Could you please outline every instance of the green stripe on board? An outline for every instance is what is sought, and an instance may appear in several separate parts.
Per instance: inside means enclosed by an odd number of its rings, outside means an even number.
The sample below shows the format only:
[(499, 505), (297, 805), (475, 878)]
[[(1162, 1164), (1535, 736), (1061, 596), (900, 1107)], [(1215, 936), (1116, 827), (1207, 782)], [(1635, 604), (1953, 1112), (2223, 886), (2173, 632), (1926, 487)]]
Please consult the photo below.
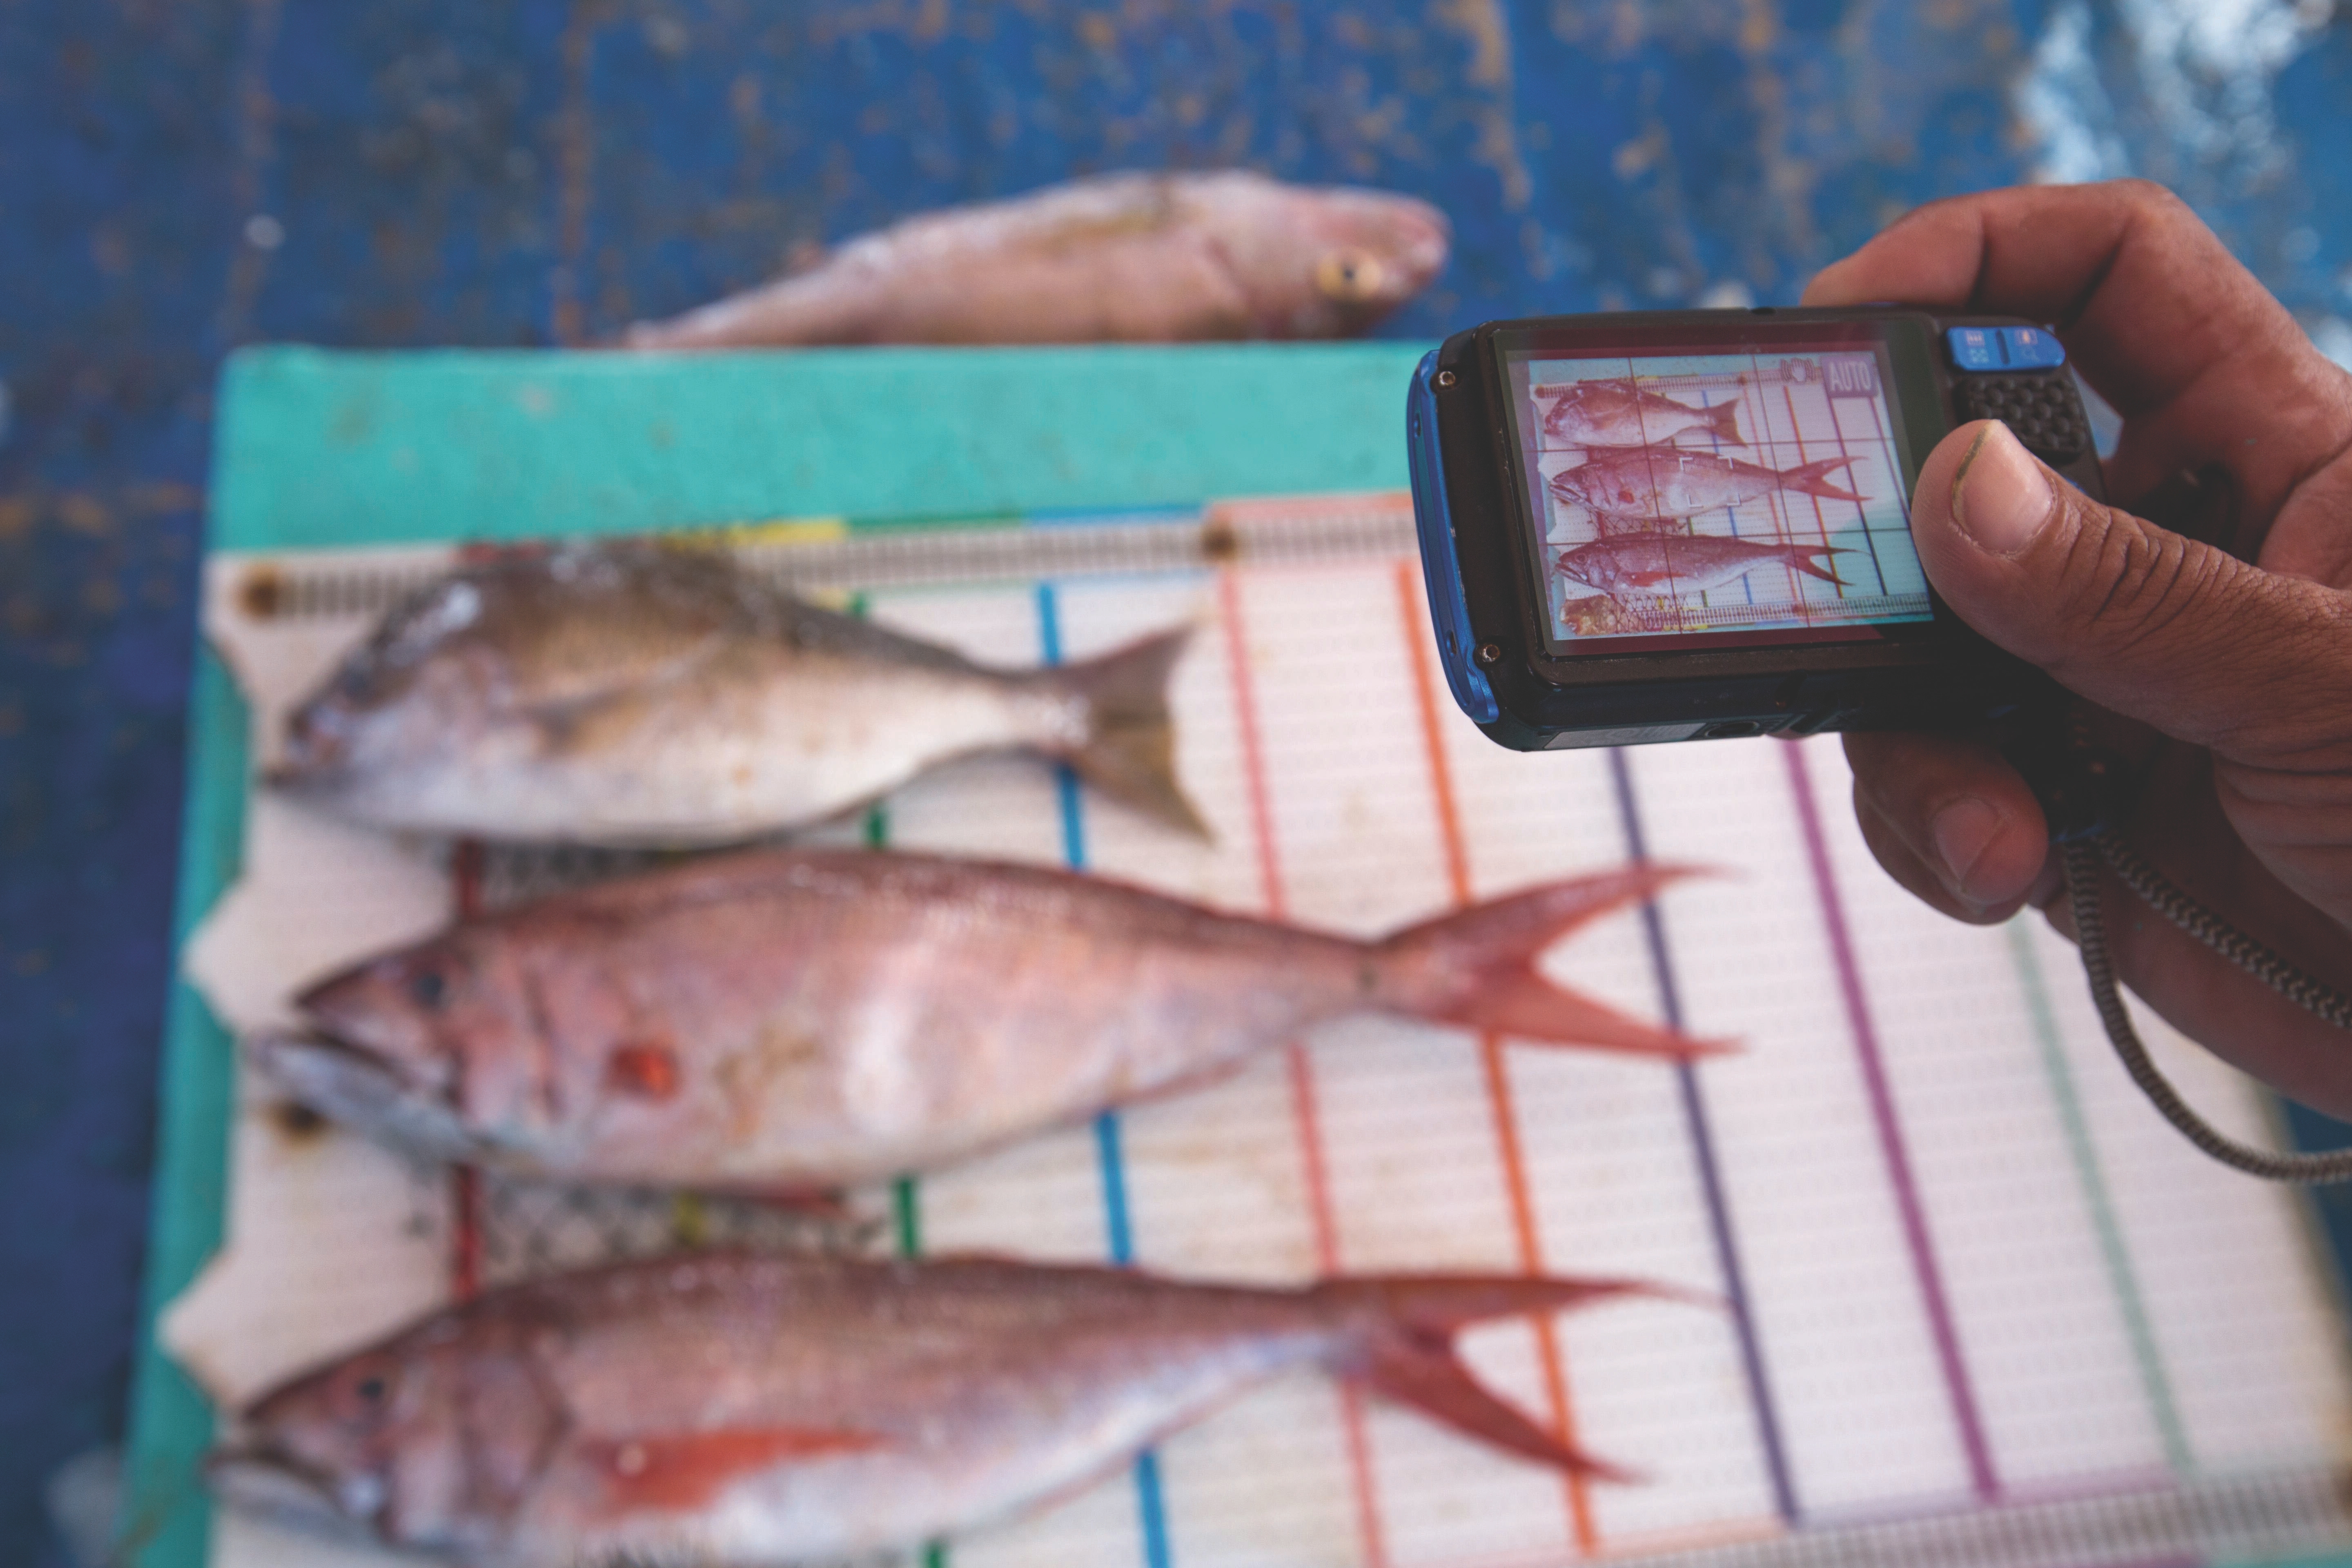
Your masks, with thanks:
[[(899, 1177), (893, 1184), (893, 1210), (898, 1247), (901, 1257), (915, 1258), (922, 1251), (919, 1185), (915, 1177)], [(863, 841), (870, 850), (887, 849), (890, 836), (887, 807), (878, 804), (867, 809), (863, 821)], [(927, 1542), (922, 1552), (922, 1568), (948, 1568), (948, 1550), (944, 1542)], [(862, 618), (867, 615), (871, 601), (865, 593), (851, 595), (847, 613)]]
[(2195, 1466), (2126, 1243), (2099, 1162), (2031, 933), (2021, 920), (2012, 918), (2004, 931), (2032, 1022), (2044, 1069), (2132, 1346), (2147, 1401), (2160, 1431), (2169, 1467), (2179, 1476), (2194, 1474)]

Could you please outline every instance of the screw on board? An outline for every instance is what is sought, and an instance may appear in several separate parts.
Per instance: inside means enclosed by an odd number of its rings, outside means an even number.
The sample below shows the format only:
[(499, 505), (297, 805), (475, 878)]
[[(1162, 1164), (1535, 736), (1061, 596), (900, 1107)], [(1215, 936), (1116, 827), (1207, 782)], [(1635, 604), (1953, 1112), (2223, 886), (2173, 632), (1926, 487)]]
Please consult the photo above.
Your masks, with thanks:
[(1439, 371), (1435, 377), (1435, 384), (1442, 388), (1453, 386), (1455, 381), (1455, 374), (1449, 370)]
[(1502, 658), (1503, 651), (1499, 645), (1491, 642), (1480, 646), (1475, 652), (1475, 657), (1479, 664), (1492, 666)]

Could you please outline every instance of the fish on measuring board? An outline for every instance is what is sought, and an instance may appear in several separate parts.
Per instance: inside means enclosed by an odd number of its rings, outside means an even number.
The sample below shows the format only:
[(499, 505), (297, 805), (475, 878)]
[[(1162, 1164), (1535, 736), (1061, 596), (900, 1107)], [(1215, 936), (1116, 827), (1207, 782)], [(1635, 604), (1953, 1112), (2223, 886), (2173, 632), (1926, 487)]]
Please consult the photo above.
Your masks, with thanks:
[(1438, 209), (1413, 198), (1370, 189), (1289, 185), (1243, 170), (1201, 174), (1118, 174), (1083, 179), (1012, 198), (924, 214), (846, 243), (812, 269), (626, 333), (629, 348), (667, 350), (799, 344), (1139, 342), (1346, 336), (1363, 330), (1422, 291), (1445, 266), (1451, 228)]
[(406, 601), (290, 717), (271, 785), (341, 815), (384, 827), (512, 841), (664, 848), (725, 844), (839, 816), (956, 758), (1022, 750), (1065, 762), (1104, 794), (1202, 837), (1208, 832), (1176, 779), (1166, 683), (1190, 634), (1182, 628), (1069, 667), (1008, 671), (789, 595), (715, 552), (636, 542), (595, 542), (508, 555), (457, 569)]
[(1832, 569), (1817, 563), (1813, 558), (1852, 552), (1822, 543), (1773, 542), (1712, 535), (1687, 535), (1653, 531), (1602, 538), (1558, 555), (1556, 563), (1562, 575), (1615, 599), (1641, 591), (1671, 597), (1724, 587), (1761, 564), (1776, 563), (1841, 587), (1846, 586)]
[(821, 1189), (937, 1166), (1216, 1075), (1321, 1024), (1379, 1014), (1467, 1026), (1543, 1042), (1677, 1058), (1719, 1048), (1625, 1016), (1542, 977), (1534, 961), (1557, 940), (1595, 917), (1653, 895), (1684, 871), (1645, 865), (1535, 887), (1367, 941), (1215, 910), (1109, 879), (1041, 868), (867, 851), (757, 850), (561, 892), (457, 923), (423, 942), (355, 963), (296, 999), (306, 1028), (257, 1034), (251, 1059), (299, 1101), (382, 1140), (426, 1153), (551, 1181), (766, 1193)]
[(1635, 1479), (1547, 1430), (1476, 1383), (1454, 1351), (1454, 1334), (1474, 1324), (1634, 1296), (1706, 1302), (1704, 1294), (1627, 1279), (1431, 1274), (1332, 1279), (1297, 1289), (1191, 1283), (1133, 1269), (1030, 1264), (985, 1257), (900, 1260), (721, 1252), (640, 1260), (505, 1287), (425, 1318), (367, 1348), (293, 1377), (252, 1404), (205, 1466), (213, 1488), (234, 1504), (491, 1568), (557, 1568), (619, 1562), (764, 1565), (840, 1560), (919, 1543), (1019, 1514), (1114, 1472), (1144, 1448), (1282, 1374), (1316, 1369), (1353, 1383), (1516, 1458), (1598, 1479)]
[(1555, 498), (1599, 514), (1665, 520), (1685, 518), (1734, 507), (1774, 492), (1789, 491), (1826, 500), (1862, 503), (1869, 498), (1830, 482), (1829, 475), (1861, 459), (1852, 455), (1822, 459), (1780, 470), (1704, 451), (1668, 447), (1595, 448), (1581, 465), (1554, 473), (1547, 483)]
[(1746, 447), (1737, 424), (1738, 400), (1706, 407), (1692, 406), (1641, 387), (1630, 379), (1598, 379), (1579, 382), (1566, 387), (1538, 387), (1531, 390), (1537, 397), (1558, 395), (1541, 421), (1544, 433), (1571, 445), (1584, 447), (1633, 447), (1671, 442), (1684, 431), (1702, 430), (1726, 444)]

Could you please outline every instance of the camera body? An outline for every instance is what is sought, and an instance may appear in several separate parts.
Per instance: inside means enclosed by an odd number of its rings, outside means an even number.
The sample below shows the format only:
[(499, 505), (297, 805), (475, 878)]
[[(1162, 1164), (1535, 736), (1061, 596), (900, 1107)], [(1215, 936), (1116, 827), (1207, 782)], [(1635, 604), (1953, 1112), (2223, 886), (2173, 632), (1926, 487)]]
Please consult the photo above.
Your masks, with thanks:
[(1924, 458), (1949, 430), (1976, 418), (2001, 417), (2034, 454), (2095, 498), (2103, 494), (2089, 421), (2055, 337), (2028, 321), (1871, 308), (1643, 312), (1494, 321), (1451, 337), (1420, 363), (1408, 397), (1408, 436), (1418, 535), (1442, 663), (1455, 700), (1495, 741), (1520, 751), (1866, 728), (1956, 728), (1994, 721), (2054, 689), (2041, 673), (1989, 644), (1953, 616), (1928, 586), (1908, 533), (1909, 498)]

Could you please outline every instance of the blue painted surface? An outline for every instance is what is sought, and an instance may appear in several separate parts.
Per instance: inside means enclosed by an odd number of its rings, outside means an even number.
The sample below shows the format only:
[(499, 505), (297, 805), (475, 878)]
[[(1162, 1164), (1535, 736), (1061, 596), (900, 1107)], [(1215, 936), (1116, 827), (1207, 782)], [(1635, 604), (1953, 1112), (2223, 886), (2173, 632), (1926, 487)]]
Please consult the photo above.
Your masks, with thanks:
[(583, 342), (762, 277), (795, 247), (837, 239), (911, 210), (1106, 168), (1245, 163), (1292, 178), (1385, 184), (1439, 202), (1457, 226), (1454, 265), (1387, 333), (1423, 340), (1493, 314), (1794, 296), (1808, 273), (1916, 201), (2030, 174), (2145, 173), (2173, 182), (2339, 355), (2352, 339), (2352, 22), (2293, 24), (2285, 4), (2253, 6), (2275, 26), (2163, 41), (2189, 0), (1950, 0), (1922, 7), (1862, 0), (1437, 0), (1426, 5), (958, 5), (907, 0), (825, 7), (700, 0), (11, 0), (0, 5), (0, 1558), (62, 1563), (38, 1516), (37, 1480), (60, 1459), (118, 1431), (141, 1247), (213, 374), (229, 346), (263, 338), (384, 346)]

